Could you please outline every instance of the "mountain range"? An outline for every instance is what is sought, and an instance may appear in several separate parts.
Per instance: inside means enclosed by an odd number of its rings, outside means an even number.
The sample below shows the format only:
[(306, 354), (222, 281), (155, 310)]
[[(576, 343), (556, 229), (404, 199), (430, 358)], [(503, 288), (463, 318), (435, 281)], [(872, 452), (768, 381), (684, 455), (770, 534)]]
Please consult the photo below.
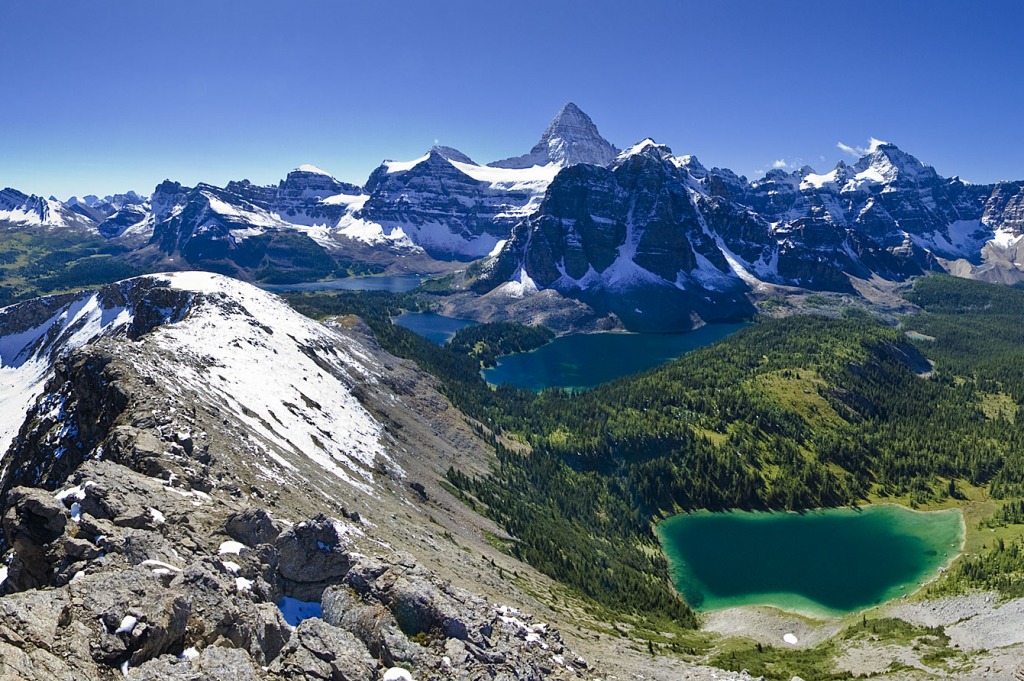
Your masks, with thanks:
[(940, 176), (933, 168), (892, 144), (876, 141), (853, 166), (842, 162), (824, 175), (807, 166), (791, 172), (776, 169), (753, 181), (726, 169), (705, 167), (693, 156), (675, 155), (670, 148), (647, 138), (621, 152), (602, 137), (593, 121), (575, 105), (566, 103), (528, 154), (482, 165), (453, 148), (436, 146), (410, 162), (384, 161), (361, 187), (341, 182), (314, 166), (300, 166), (274, 187), (233, 180), (223, 187), (162, 182), (147, 199), (132, 193), (57, 202), (7, 189), (0, 193), (0, 224), (12, 228), (63, 230), (98, 235), (125, 249), (127, 261), (152, 269), (201, 268), (269, 284), (321, 279), (363, 268), (425, 273), (449, 271), (460, 263), (479, 260), (468, 281), (475, 292), (518, 298), (546, 288), (618, 316), (629, 328), (673, 328), (751, 313), (750, 294), (776, 287), (853, 293), (855, 279), (899, 282), (932, 270), (1006, 284), (1024, 280), (1024, 253), (1017, 253), (1024, 230), (1024, 181), (979, 185)]

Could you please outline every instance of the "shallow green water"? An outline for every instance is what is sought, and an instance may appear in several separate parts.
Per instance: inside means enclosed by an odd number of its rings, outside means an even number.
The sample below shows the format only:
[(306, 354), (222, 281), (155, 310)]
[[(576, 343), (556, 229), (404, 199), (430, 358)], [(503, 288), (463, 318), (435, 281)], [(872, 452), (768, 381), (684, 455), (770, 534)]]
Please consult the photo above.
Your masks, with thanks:
[(442, 345), (448, 342), (459, 329), (477, 324), (471, 320), (448, 317), (434, 313), (426, 312), (406, 312), (395, 317), (394, 323), (425, 337), (437, 345)]
[(679, 334), (602, 333), (562, 336), (534, 351), (506, 356), (498, 360), (497, 366), (483, 371), (487, 383), (496, 384), (509, 383), (518, 387), (538, 391), (549, 387), (588, 388), (617, 378), (657, 367), (685, 353), (719, 340), (748, 325), (746, 324), (710, 324), (693, 331)]
[(732, 512), (728, 513), (701, 512), (675, 515), (658, 525), (657, 531), (672, 568), (675, 585), (694, 608), (706, 611), (744, 605), (770, 605), (786, 610), (818, 615), (836, 615), (861, 610), (913, 592), (960, 552), (963, 539), (962, 514), (955, 509), (924, 514), (891, 504), (860, 509), (832, 509), (801, 513)]

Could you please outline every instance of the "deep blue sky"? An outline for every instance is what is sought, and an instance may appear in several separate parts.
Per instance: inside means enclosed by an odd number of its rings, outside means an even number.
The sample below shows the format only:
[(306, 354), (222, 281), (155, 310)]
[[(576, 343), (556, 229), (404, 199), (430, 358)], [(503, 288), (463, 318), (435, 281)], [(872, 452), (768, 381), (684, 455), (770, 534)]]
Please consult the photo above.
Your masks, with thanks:
[(437, 139), (483, 162), (527, 152), (561, 104), (572, 99), (592, 116), (604, 135), (620, 148), (648, 136), (711, 164), (754, 177), (777, 161), (827, 169), (846, 156), (836, 143), (865, 147), (872, 136), (890, 141), (936, 167), (939, 172), (977, 182), (1024, 178), (1024, 95), (1022, 91), (1024, 4), (1014, 0), (975, 2), (818, 2), (690, 0), (457, 2), (431, 1), (287, 1), (14, 0), (0, 3), (0, 88), (0, 185), (60, 197), (134, 189), (147, 193), (166, 176), (188, 184), (246, 178), (270, 184), (301, 163), (313, 163), (359, 184), (382, 159), (415, 159)]

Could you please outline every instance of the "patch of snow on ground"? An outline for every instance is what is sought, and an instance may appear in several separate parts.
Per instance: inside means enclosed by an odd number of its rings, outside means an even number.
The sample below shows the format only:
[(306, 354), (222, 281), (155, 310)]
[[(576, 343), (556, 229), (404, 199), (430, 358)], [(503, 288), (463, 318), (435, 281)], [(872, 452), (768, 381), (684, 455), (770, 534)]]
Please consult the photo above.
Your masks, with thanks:
[(320, 203), (326, 205), (343, 205), (353, 212), (362, 209), (370, 195), (358, 195), (338, 194), (322, 199)]
[(232, 561), (220, 560), (221, 564), (229, 573), (233, 574), (237, 574), (241, 569), (240, 565)]
[(801, 189), (807, 189), (812, 188), (819, 189), (826, 184), (836, 182), (838, 175), (838, 168), (826, 174), (818, 174), (810, 173), (806, 175), (801, 183)]
[(498, 242), (498, 238), (486, 232), (469, 238), (452, 232), (448, 224), (440, 222), (424, 222), (420, 224), (406, 224), (398, 225), (386, 223), (383, 228), (390, 228), (392, 234), (397, 231), (407, 235), (416, 244), (423, 246), (429, 246), (439, 250), (444, 250), (469, 256), (476, 258), (485, 256), (494, 250)]
[(969, 257), (976, 254), (987, 240), (993, 237), (993, 232), (982, 225), (980, 220), (961, 220), (950, 224), (947, 229), (948, 236), (938, 231), (922, 235), (912, 234), (906, 234), (916, 245), (941, 256)]
[(423, 250), (412, 241), (402, 227), (394, 225), (387, 227), (379, 223), (355, 217), (347, 213), (339, 222), (335, 230), (339, 234), (372, 245), (385, 245), (419, 252)]
[(232, 540), (228, 540), (221, 543), (221, 544), (218, 550), (218, 555), (239, 554), (246, 546), (240, 542)]
[(148, 559), (141, 562), (140, 565), (150, 567), (153, 572), (157, 574), (168, 574), (172, 572), (181, 572), (181, 568), (175, 566), (155, 559)]
[(294, 170), (296, 171), (322, 175), (332, 177), (331, 174), (325, 171), (314, 165), (310, 164), (303, 164)]
[(528, 295), (535, 293), (539, 290), (536, 284), (526, 272), (524, 267), (520, 267), (514, 275), (512, 280), (504, 284), (496, 290), (507, 296), (514, 298), (522, 298)]
[(130, 634), (134, 629), (137, 623), (137, 618), (131, 615), (125, 615), (122, 620), (118, 628), (114, 633), (119, 634), (123, 633)]
[(280, 227), (282, 223), (263, 211), (250, 211), (238, 208), (219, 199), (211, 193), (202, 192), (204, 197), (208, 200), (211, 210), (220, 215), (237, 219), (253, 227), (260, 228)]
[(562, 168), (556, 164), (518, 169), (499, 168), (470, 164), (454, 161), (450, 161), (458, 170), (478, 181), (486, 182), (494, 188), (509, 191), (538, 191), (542, 193)]
[(1008, 228), (1000, 228), (995, 230), (993, 238), (989, 242), (1002, 249), (1005, 249), (1018, 243), (1024, 235), (1016, 235), (1012, 229)]

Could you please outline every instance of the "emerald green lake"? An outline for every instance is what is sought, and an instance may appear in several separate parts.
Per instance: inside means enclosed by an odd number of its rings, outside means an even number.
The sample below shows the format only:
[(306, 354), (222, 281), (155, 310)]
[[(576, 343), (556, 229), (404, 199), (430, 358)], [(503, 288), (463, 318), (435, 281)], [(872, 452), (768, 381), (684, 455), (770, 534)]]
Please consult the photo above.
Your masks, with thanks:
[(676, 588), (695, 609), (706, 611), (746, 605), (767, 605), (805, 614), (834, 616), (868, 608), (911, 593), (934, 576), (960, 552), (964, 533), (961, 511), (954, 509), (924, 513), (891, 504), (860, 509), (830, 509), (802, 513), (736, 512), (722, 513), (700, 512), (673, 516), (658, 525), (657, 532), (671, 567)]
[(550, 387), (584, 389), (621, 377), (657, 367), (685, 353), (717, 341), (748, 325), (749, 324), (709, 324), (690, 332), (681, 334), (601, 333), (562, 336), (531, 352), (514, 354), (499, 359), (496, 366), (483, 371), (485, 381), (495, 385), (508, 383), (521, 388), (537, 391)]

